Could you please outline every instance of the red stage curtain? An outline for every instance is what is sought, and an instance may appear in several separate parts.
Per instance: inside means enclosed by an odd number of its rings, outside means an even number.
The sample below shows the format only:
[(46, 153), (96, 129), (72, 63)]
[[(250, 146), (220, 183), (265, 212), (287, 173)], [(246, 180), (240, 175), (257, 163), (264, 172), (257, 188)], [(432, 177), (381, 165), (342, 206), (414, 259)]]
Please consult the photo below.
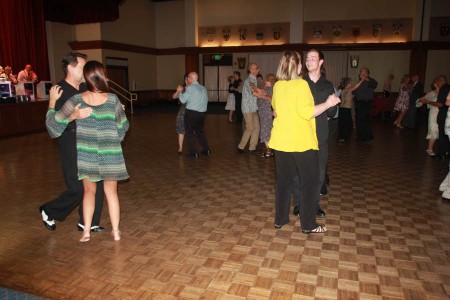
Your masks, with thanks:
[(50, 80), (47, 44), (44, 14), (43, 0), (0, 0), (0, 10), (1, 14), (0, 21), (0, 65), (4, 67), (8, 65), (12, 67), (14, 74), (18, 74), (18, 72), (24, 68), (26, 64), (31, 64), (38, 77), (39, 80)]

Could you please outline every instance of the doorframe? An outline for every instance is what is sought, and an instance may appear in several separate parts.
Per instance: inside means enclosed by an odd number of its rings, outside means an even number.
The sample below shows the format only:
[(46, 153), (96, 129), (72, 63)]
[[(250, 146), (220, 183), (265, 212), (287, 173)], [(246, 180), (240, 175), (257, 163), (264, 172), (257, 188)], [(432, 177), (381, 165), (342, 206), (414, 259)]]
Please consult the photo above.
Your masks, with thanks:
[(129, 75), (128, 60), (127, 58), (109, 57), (105, 57), (105, 64), (106, 70), (110, 69), (123, 70), (125, 71), (125, 84), (124, 88), (128, 91), (130, 90), (129, 87)]

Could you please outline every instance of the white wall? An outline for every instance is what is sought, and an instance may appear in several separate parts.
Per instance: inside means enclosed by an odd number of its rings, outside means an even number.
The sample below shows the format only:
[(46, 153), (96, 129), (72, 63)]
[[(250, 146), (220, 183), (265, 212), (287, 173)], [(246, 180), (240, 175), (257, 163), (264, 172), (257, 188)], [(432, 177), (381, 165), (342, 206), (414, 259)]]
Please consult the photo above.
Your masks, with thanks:
[(198, 0), (198, 6), (199, 26), (225, 25), (238, 24), (253, 24), (279, 22), (289, 22), (291, 14), (290, 9), (291, 0), (205, 0)]
[(156, 48), (168, 48), (185, 47), (185, 32), (184, 11), (185, 13), (184, 1), (169, 1), (167, 2), (162, 2), (155, 5), (155, 17), (156, 39), (155, 44)]
[(410, 51), (399, 50), (397, 51), (350, 51), (348, 55), (359, 55), (359, 67), (354, 69), (349, 67), (348, 72), (349, 77), (355, 82), (358, 78), (358, 72), (361, 67), (368, 67), (370, 71), (370, 77), (374, 78), (379, 83), (376, 91), (381, 92), (383, 91), (383, 85), (384, 81), (390, 73), (394, 74), (395, 78), (392, 84), (392, 91), (397, 92), (400, 87), (399, 83), (403, 75), (409, 73)]
[(155, 41), (156, 37), (155, 28), (155, 8), (153, 3), (148, 0), (128, 0), (119, 6), (119, 19), (113, 22), (106, 22), (101, 24), (101, 34), (103, 40), (153, 48), (156, 46)]
[(157, 79), (157, 89), (171, 89), (175, 90), (178, 85), (183, 83), (183, 77), (186, 71), (185, 68), (185, 55), (167, 55), (163, 56), (159, 56), (156, 58), (158, 74)]
[(448, 80), (450, 80), (450, 50), (430, 50), (428, 53), (428, 58), (427, 62), (426, 75), (425, 82), (424, 83), (425, 91), (429, 91), (432, 81), (437, 75), (442, 74), (446, 75)]
[(343, 1), (329, 0), (322, 0), (318, 1), (310, 0), (304, 0), (304, 8), (305, 12), (304, 17), (304, 22), (313, 21), (342, 20), (361, 20), (387, 18), (411, 18), (415, 16), (415, 2), (420, 0), (380, 0), (376, 1), (370, 0), (347, 0)]

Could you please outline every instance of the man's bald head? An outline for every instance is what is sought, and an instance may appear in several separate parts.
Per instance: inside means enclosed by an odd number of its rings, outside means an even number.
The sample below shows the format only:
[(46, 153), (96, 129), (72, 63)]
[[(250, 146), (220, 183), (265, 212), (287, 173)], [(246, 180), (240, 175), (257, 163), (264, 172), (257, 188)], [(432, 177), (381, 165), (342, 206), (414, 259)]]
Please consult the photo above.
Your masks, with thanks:
[(193, 82), (197, 82), (198, 80), (198, 74), (195, 72), (190, 72), (188, 75), (188, 79), (189, 77), (192, 81)]

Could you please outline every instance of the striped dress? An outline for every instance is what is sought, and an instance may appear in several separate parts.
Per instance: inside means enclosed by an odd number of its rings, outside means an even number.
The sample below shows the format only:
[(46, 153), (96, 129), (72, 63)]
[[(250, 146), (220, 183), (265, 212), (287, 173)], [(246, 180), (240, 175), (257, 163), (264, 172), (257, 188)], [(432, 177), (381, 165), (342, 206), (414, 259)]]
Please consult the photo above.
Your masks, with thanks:
[(90, 107), (94, 110), (91, 115), (85, 119), (77, 120), (77, 153), (78, 177), (80, 180), (86, 178), (91, 182), (95, 182), (103, 180), (111, 180), (115, 181), (129, 178), (126, 168), (122, 150), (121, 143), (129, 126), (126, 116), (118, 97), (114, 94), (109, 93), (107, 101), (103, 104), (96, 106), (92, 106), (86, 103), (82, 98), (81, 94), (78, 94), (69, 99), (60, 110), (49, 109), (46, 118), (46, 125), (51, 137), (56, 138), (62, 134), (69, 122), (69, 118), (75, 107), (81, 102), (80, 108)]

